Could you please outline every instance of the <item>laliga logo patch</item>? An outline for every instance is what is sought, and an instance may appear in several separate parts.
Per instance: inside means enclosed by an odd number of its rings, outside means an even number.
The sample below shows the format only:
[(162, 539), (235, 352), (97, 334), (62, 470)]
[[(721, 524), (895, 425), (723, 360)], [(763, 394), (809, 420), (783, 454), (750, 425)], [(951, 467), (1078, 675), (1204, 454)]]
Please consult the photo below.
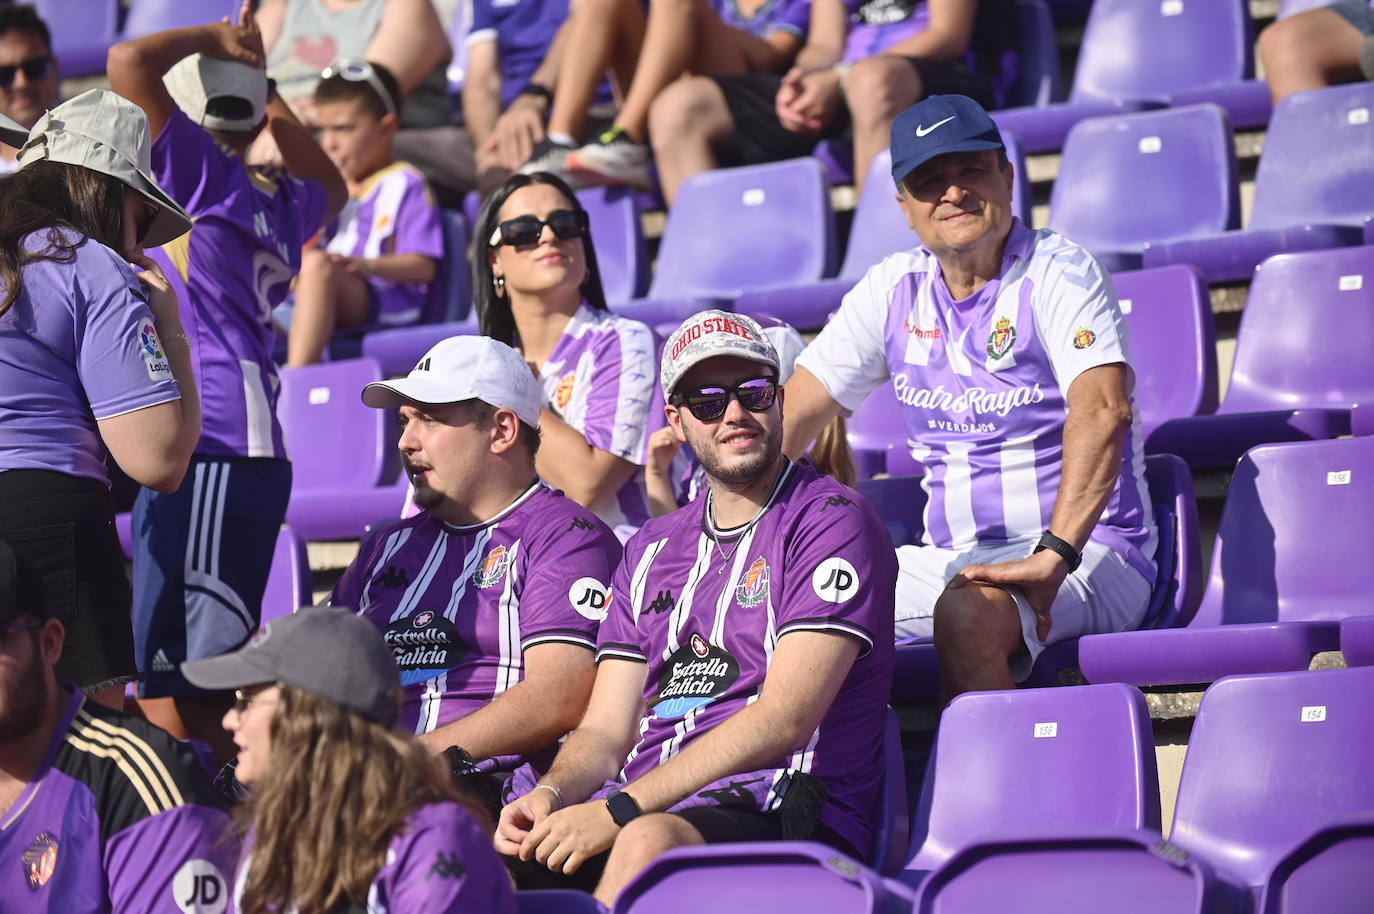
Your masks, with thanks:
[(424, 610), (412, 616), (391, 622), (383, 632), (384, 639), (393, 652), (393, 656), (399, 670), (401, 686), (408, 686), (425, 682), (445, 673), (457, 665), (467, 653), (466, 647), (460, 638), (452, 621), (432, 611)]
[(228, 893), (226, 881), (216, 865), (204, 859), (192, 859), (184, 863), (174, 876), (171, 889), (174, 901), (184, 914), (222, 914), (228, 903)]
[(568, 598), (574, 609), (581, 615), (593, 621), (604, 621), (609, 603), (609, 588), (593, 577), (582, 577), (575, 581), (569, 589)]
[(659, 677), (658, 690), (650, 703), (656, 717), (663, 719), (681, 718), (691, 711), (717, 701), (738, 680), (740, 671), (738, 662), (727, 650), (710, 644), (698, 634), (693, 634), (687, 644), (672, 654)]
[(173, 380), (173, 375), (155, 327), (151, 322), (145, 321), (138, 330), (138, 339), (145, 363), (146, 372), (151, 381)]
[(569, 372), (561, 378), (555, 390), (553, 401), (556, 407), (560, 412), (564, 410), (571, 398), (575, 384), (576, 376), (574, 372)]
[(36, 836), (22, 854), (22, 865), (28, 887), (32, 891), (37, 891), (48, 883), (54, 873), (58, 855), (59, 845), (57, 839), (49, 832), (42, 832)]
[(760, 556), (754, 560), (737, 586), (736, 591), (736, 601), (742, 607), (749, 608), (757, 605), (765, 600), (768, 596), (770, 579), (769, 568), (765, 558)]
[(825, 560), (813, 571), (812, 580), (813, 590), (819, 598), (827, 602), (836, 604), (846, 601), (856, 593), (858, 584), (857, 574), (853, 565), (843, 558), (836, 556)]
[(473, 581), (478, 588), (488, 588), (498, 583), (505, 574), (508, 564), (508, 556), (505, 546), (497, 546), (489, 552), (481, 568), (474, 574)]

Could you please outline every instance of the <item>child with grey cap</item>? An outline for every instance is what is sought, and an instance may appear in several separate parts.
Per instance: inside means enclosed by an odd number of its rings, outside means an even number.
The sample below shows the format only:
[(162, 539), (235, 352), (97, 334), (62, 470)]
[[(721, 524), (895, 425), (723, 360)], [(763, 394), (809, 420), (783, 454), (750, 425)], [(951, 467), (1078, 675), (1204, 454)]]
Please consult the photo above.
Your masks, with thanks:
[(251, 790), (249, 829), (234, 885), (234, 909), (240, 912), (358, 910), (396, 914), (515, 914), (511, 885), (485, 831), (452, 787), (447, 773), (415, 742), (394, 729), (401, 681), (390, 649), (370, 621), (343, 610), (315, 606), (272, 621), (235, 653), (183, 663), (182, 671), (189, 682), (209, 690), (236, 689), (236, 702), (223, 719), (238, 751), (237, 779)]

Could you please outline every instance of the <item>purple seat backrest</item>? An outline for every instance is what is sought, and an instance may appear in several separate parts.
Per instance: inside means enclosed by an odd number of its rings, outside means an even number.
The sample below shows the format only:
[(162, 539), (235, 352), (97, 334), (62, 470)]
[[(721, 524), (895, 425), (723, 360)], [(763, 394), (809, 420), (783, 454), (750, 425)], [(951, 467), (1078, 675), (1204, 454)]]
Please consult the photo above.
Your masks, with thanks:
[(264, 625), (273, 619), (293, 613), (299, 608), (313, 604), (312, 578), (305, 541), (288, 527), (283, 527), (278, 534), (262, 602), (260, 623)]
[(1331, 5), (1331, 0), (1280, 0), (1277, 18), (1281, 19), (1302, 12)]
[[(1169, 109), (1087, 119), (1077, 123), (1068, 134), (1051, 196), (1049, 226), (1091, 250), (1115, 251), (1140, 250), (1146, 242), (1161, 242), (1214, 233), (1238, 227), (1239, 197), (1236, 160), (1228, 115), (1221, 107), (1208, 103)], [(1140, 4), (1157, 10), (1157, 3)], [(1204, 6), (1190, 1), (1189, 8)]]
[(556, 889), (552, 890), (531, 890), (515, 892), (517, 914), (603, 914), (607, 911), (587, 892), (571, 889)]
[(1059, 98), (1059, 76), (1060, 70), (1057, 40), (1051, 13), (1044, 0), (1018, 0), (1016, 5), (1017, 23), (1017, 56), (1019, 72), (1006, 101), (1006, 107), (1043, 106)]
[(886, 477), (860, 480), (856, 487), (865, 497), (883, 522), (896, 545), (917, 542), (924, 531), (923, 515), (926, 502), (926, 496), (919, 476)]
[(1257, 914), (1302, 914), (1317, 911), (1327, 914), (1367, 914), (1370, 899), (1374, 894), (1374, 868), (1369, 865), (1374, 858), (1374, 812), (1367, 810), (1341, 819), (1336, 823), (1319, 827), (1315, 833), (1283, 857), (1268, 876)]
[(1353, 811), (1374, 809), (1374, 728), (1374, 668), (1361, 668), (1227, 677), (1217, 681), (1205, 693), (1192, 730), (1180, 780), (1170, 841), (1207, 857), (1221, 870), (1257, 886), (1277, 859), (1317, 828)]
[(383, 379), (380, 364), (373, 358), (365, 357), (298, 368), (282, 368), (278, 413), (290, 456), (297, 468), (293, 485), (296, 490), (321, 489), (373, 488), (383, 482), (390, 453), (388, 430), (394, 412), (365, 406), (360, 399), (364, 385)]
[(1173, 265), (1164, 267), (1117, 273), (1112, 276), (1129, 331), (1131, 356), (1136, 380), (1134, 394), (1145, 434), (1169, 419), (1212, 413), (1217, 407), (1218, 391), (1215, 328), (1207, 287), (1200, 271), (1189, 265)]
[(733, 297), (748, 288), (815, 283), (830, 273), (835, 261), (835, 229), (828, 182), (817, 159), (807, 157), (766, 164), (714, 170), (693, 175), (682, 185), (665, 227), (649, 298), (681, 298), (700, 296)]
[(1374, 212), (1374, 96), (1374, 83), (1363, 82), (1290, 94), (1276, 106), (1266, 132), (1265, 145), (1258, 164), (1250, 228), (1284, 228), (1305, 223), (1360, 225)]
[(1349, 407), (1359, 403), (1374, 404), (1374, 372), (1370, 367), (1370, 344), (1374, 339), (1374, 247), (1362, 246), (1276, 255), (1263, 262), (1255, 273), (1239, 328), (1231, 379), (1219, 412), (1229, 413), (1312, 407)]
[(425, 323), (458, 321), (466, 317), (471, 307), (471, 276), (468, 257), (468, 225), (463, 214), (450, 210), (440, 210), (444, 236), (444, 261), (441, 265), (442, 281), (428, 308)]
[(1095, 0), (1084, 30), (1070, 98), (1076, 100), (1099, 98), (1156, 98), (1176, 92), (1234, 83), (1253, 75), (1253, 25), (1246, 0)]
[(635, 192), (625, 188), (594, 188), (577, 192), (577, 197), (589, 214), (591, 234), (605, 297), (608, 302), (623, 302), (638, 297), (645, 287), (648, 269), (648, 259)]
[[(890, 384), (884, 383), (870, 393), (850, 417), (846, 421), (847, 440), (858, 458), (863, 451), (881, 455), (891, 448), (906, 448), (908, 436), (903, 406), (897, 399)], [(883, 460), (876, 460), (877, 471), (883, 470)]]
[(132, 38), (168, 29), (219, 22), (223, 17), (230, 17), (232, 21), (237, 21), (240, 3), (229, 0), (132, 0), (124, 23), (123, 38)]
[(1003, 834), (1032, 835), (1114, 828), (1159, 828), (1160, 812), (1157, 773), (1150, 720), (1142, 694), (1130, 686), (1113, 684), (1010, 691), (964, 693), (944, 710), (912, 829), (913, 851), (900, 879), (914, 882), (965, 846)]
[(1369, 613), (1374, 585), (1374, 564), (1369, 558), (1374, 531), (1374, 438), (1362, 437), (1258, 446), (1247, 452), (1237, 465), (1225, 501), (1214, 546), (1208, 584), (1192, 626), (1278, 621), (1331, 620)]
[[(1196, 611), (1201, 600), (1204, 586), (1198, 512), (1191, 473), (1185, 461), (1173, 454), (1157, 454), (1146, 457), (1146, 479), (1152, 504), (1165, 506), (1174, 525), (1173, 541), (1171, 594), (1155, 618), (1146, 620), (1142, 627), (1165, 628), (1186, 625)], [(1157, 562), (1162, 557), (1157, 553)]]

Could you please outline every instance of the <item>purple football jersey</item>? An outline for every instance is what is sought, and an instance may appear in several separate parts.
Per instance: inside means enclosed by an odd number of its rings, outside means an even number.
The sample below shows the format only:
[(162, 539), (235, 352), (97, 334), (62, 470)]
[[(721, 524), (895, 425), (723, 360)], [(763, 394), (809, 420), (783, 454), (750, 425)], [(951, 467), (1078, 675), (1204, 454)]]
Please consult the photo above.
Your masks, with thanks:
[(842, 60), (852, 62), (876, 55), (893, 45), (927, 28), (929, 24), (929, 14), (925, 0), (846, 0), (845, 6), (849, 16), (849, 26)]
[[(923, 542), (943, 548), (964, 549), (976, 544), (1038, 538), (1049, 524), (1061, 478), (1063, 434), (1069, 386), (1081, 372), (1100, 365), (1130, 362), (1126, 328), (1109, 276), (1085, 249), (1048, 230), (1030, 231), (1016, 220), (1007, 241), (1000, 275), (964, 301), (952, 301), (935, 256), (924, 247), (891, 255), (870, 269), (799, 360), (844, 408), (854, 410), (878, 385), (889, 382), (903, 407), (912, 456), (925, 467), (921, 483), (927, 494)], [(1124, 445), (1119, 478), (1091, 539), (1122, 553), (1147, 580), (1154, 580), (1155, 530), (1145, 483), (1138, 411)]]
[(809, 27), (810, 15), (810, 0), (767, 0), (751, 15), (746, 15), (739, 7), (737, 0), (712, 0), (712, 4), (722, 22), (732, 27), (762, 38), (774, 31), (784, 31), (804, 40)]
[[(106, 246), (87, 238), (76, 248), (74, 261), (63, 264), (48, 260), (33, 261), (22, 268), (24, 289), (12, 306), (0, 316), (0, 472), (15, 469), (51, 470), (108, 482), (96, 422), (181, 397), (146, 302), (146, 294), (129, 264)], [(23, 248), (32, 252), (47, 248), (47, 230), (26, 236)], [(81, 237), (64, 230), (63, 237), (69, 241)]]
[(229, 896), (228, 881), (237, 848), (229, 818), (192, 750), (146, 722), (104, 708), (74, 691), (43, 763), (0, 824), (0, 855), (7, 873), (0, 909), (28, 914), (171, 914), (224, 911)]
[(703, 497), (672, 514), (649, 521), (629, 543), (614, 581), (608, 617), (600, 629), (598, 657), (647, 663), (645, 700), (648, 710), (620, 776), (628, 783), (676, 755), (685, 745), (759, 697), (778, 639), (794, 631), (831, 631), (858, 639), (863, 649), (817, 731), (768, 768), (770, 790), (762, 808), (775, 810), (792, 772), (818, 777), (829, 793), (819, 819), (866, 855), (872, 841), (875, 806), (882, 777), (882, 734), (892, 672), (896, 559), (885, 529), (863, 498), (805, 463), (787, 465), (760, 519), (750, 528), (714, 532)]
[(569, 0), (475, 0), (472, 4), (472, 24), (465, 41), (467, 47), (495, 40), (501, 81), (501, 104), (503, 109), (510, 105), (538, 68), (552, 44), (556, 33), (568, 16)]
[[(414, 166), (404, 162), (396, 162), (367, 177), (361, 197), (350, 198), (337, 219), (329, 226), (322, 241), (328, 252), (351, 257), (370, 258), (390, 254), (419, 254), (439, 261), (444, 255), (443, 230), (438, 206), (434, 201), (424, 177)], [(438, 283), (407, 283), (365, 276), (375, 300), (375, 321), (385, 327), (419, 323), (432, 296), (436, 292)]]
[(287, 457), (276, 413), (279, 382), (272, 352), (275, 339), (271, 310), (284, 299), (301, 265), (301, 246), (321, 228), (327, 206), (324, 190), (315, 182), (295, 179), (276, 169), (248, 165), (177, 109), (151, 145), (155, 179), (193, 216), (194, 228), (162, 249), (183, 279), (188, 293), (180, 308), (186, 333), (193, 340), (192, 357), (202, 403), (203, 425), (196, 453), (215, 456)]
[(594, 513), (611, 526), (639, 526), (649, 517), (643, 472), (649, 436), (666, 423), (656, 361), (657, 341), (652, 331), (642, 323), (582, 304), (572, 317), (539, 374), (549, 408), (585, 438), (591, 446), (603, 450), (642, 468), (606, 503), (591, 506)]
[(537, 482), (507, 509), (486, 523), (465, 527), (449, 526), (425, 512), (376, 533), (337, 583), (330, 599), (331, 605), (354, 608), (377, 625), (394, 651), (405, 693), (400, 725), (416, 734), (427, 733), (472, 713), (517, 683), (523, 676), (523, 650), (540, 643), (563, 642), (595, 649), (597, 627), (604, 614), (610, 577), (620, 557), (620, 544), (604, 523), (563, 495)]

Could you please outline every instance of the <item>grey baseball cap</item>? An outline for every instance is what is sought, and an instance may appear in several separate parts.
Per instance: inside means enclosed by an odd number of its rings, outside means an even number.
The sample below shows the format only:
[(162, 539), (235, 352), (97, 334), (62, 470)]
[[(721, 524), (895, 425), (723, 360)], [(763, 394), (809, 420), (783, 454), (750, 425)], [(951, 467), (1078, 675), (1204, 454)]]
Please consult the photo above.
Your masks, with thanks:
[(400, 680), (393, 654), (376, 627), (366, 619), (347, 610), (325, 607), (308, 607), (269, 622), (238, 651), (215, 657), (181, 663), (182, 673), (191, 684), (204, 689), (227, 690), (276, 681), (294, 687), (380, 723), (391, 724), (396, 716), (396, 696)]
[[(265, 115), (267, 100), (267, 77), (264, 70), (241, 62), (225, 60), (202, 54), (192, 54), (175, 64), (164, 76), (164, 83), (173, 99), (192, 121), (210, 129), (233, 131), (249, 131), (256, 127)], [(221, 98), (241, 98), (248, 106), (247, 114), (238, 118), (231, 118), (211, 113), (212, 101)]]
[(661, 368), (661, 384), (665, 398), (671, 397), (676, 385), (691, 368), (704, 360), (719, 356), (732, 356), (751, 360), (778, 370), (780, 365), (778, 353), (761, 326), (750, 316), (715, 310), (706, 310), (688, 317), (669, 338), (664, 347)]

